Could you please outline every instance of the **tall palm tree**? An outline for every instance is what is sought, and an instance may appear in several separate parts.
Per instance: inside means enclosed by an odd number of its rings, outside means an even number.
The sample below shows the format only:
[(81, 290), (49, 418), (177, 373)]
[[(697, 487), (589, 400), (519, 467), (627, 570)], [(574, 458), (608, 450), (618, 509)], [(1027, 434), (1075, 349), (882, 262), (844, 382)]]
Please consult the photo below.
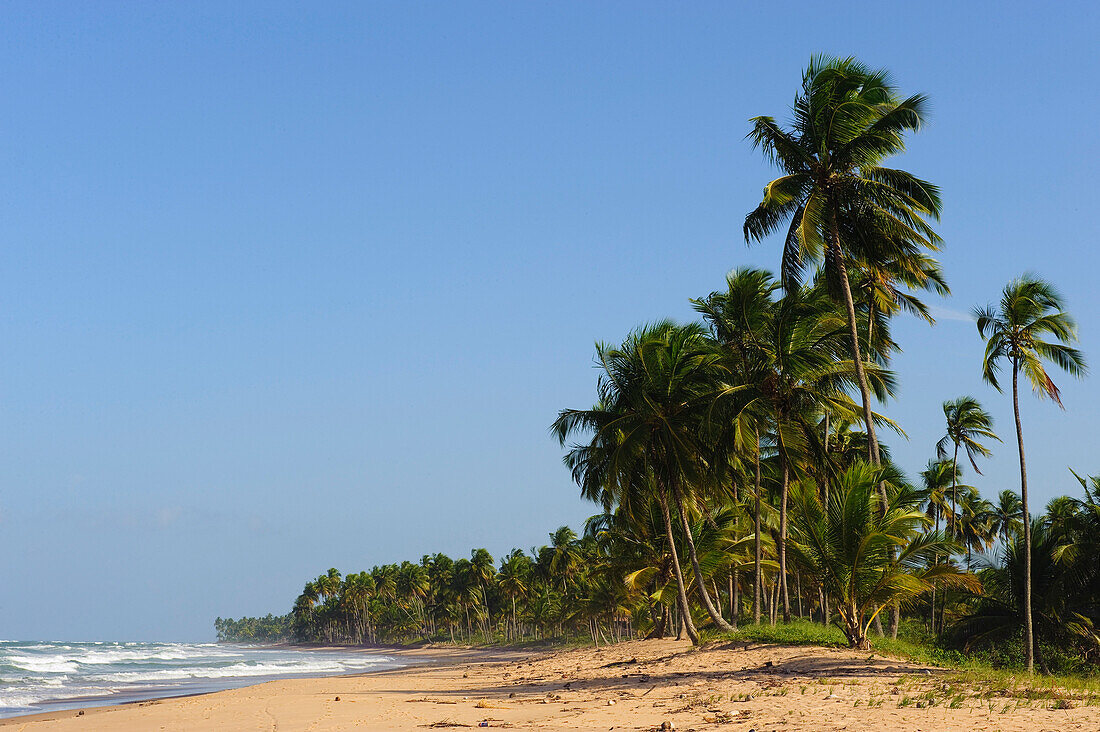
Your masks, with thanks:
[[(679, 326), (667, 321), (639, 328), (618, 348), (598, 343), (597, 352), (603, 371), (597, 385), (599, 400), (591, 410), (562, 410), (551, 429), (564, 447), (575, 432), (591, 434), (591, 442), (572, 446), (565, 458), (585, 497), (609, 507), (622, 502), (638, 503), (643, 495), (655, 495), (665, 517), (681, 613), (689, 636), (696, 644), (699, 638), (693, 623), (671, 524), (670, 504), (683, 508), (682, 489), (697, 482), (706, 471), (701, 459), (707, 453), (699, 429), (712, 398), (711, 374), (719, 357), (706, 341), (704, 331), (697, 325)], [(699, 595), (717, 625), (720, 619), (697, 569)], [(685, 537), (692, 553), (691, 537)]]
[(745, 218), (744, 234), (747, 241), (760, 241), (789, 221), (784, 248), (782, 273), (785, 287), (795, 286), (805, 263), (823, 261), (830, 289), (845, 306), (851, 348), (868, 436), (868, 455), (872, 463), (879, 463), (868, 381), (861, 354), (855, 306), (849, 279), (849, 265), (860, 260), (883, 261), (923, 256), (923, 250), (936, 250), (940, 240), (926, 220), (938, 218), (941, 206), (937, 187), (904, 171), (880, 166), (885, 159), (904, 150), (904, 133), (919, 129), (924, 119), (925, 97), (918, 95), (900, 100), (885, 70), (872, 71), (852, 58), (842, 59), (814, 56), (804, 74), (801, 94), (796, 98), (791, 129), (782, 129), (772, 117), (756, 117), (748, 137), (785, 174), (766, 185), (761, 203)]
[(319, 576), (316, 582), (321, 602), (338, 596), (341, 588), (341, 574), (336, 568), (330, 568), (326, 574)]
[(420, 623), (422, 633), (427, 636), (428, 630), (428, 621), (425, 602), (429, 592), (429, 577), (427, 569), (420, 564), (404, 561), (399, 567), (395, 580), (397, 595), (408, 609), (410, 616), (415, 616)]
[(551, 581), (559, 591), (568, 591), (581, 565), (582, 559), (577, 542), (577, 535), (569, 526), (561, 526), (549, 535), (551, 541), (550, 548), (552, 552), (548, 568), (550, 572)]
[[(946, 434), (936, 443), (937, 455), (941, 460), (947, 457), (947, 445), (953, 445), (954, 450), (951, 462), (954, 471), (952, 476), (951, 499), (953, 508), (958, 506), (957, 483), (957, 463), (959, 450), (961, 446), (974, 469), (981, 476), (975, 457), (979, 456), (987, 458), (993, 453), (979, 441), (983, 438), (1001, 441), (993, 431), (993, 421), (991, 415), (983, 409), (977, 399), (968, 395), (943, 402), (943, 410), (946, 421)], [(956, 529), (953, 523), (952, 530)]]
[(1082, 353), (1068, 344), (1076, 340), (1076, 323), (1064, 309), (1062, 296), (1053, 285), (1028, 272), (1004, 287), (999, 305), (974, 309), (978, 333), (986, 342), (983, 364), (983, 379), (1001, 392), (997, 376), (1006, 361), (1011, 369), (1013, 403), (1020, 467), (1023, 534), (1025, 647), (1029, 674), (1033, 673), (1035, 654), (1032, 615), (1031, 532), (1026, 465), (1018, 396), (1018, 378), (1021, 371), (1039, 398), (1048, 397), (1062, 407), (1059, 390), (1048, 374), (1044, 361), (1051, 363), (1077, 378), (1086, 374), (1086, 362)]
[[(725, 352), (728, 372), (743, 384), (761, 380), (767, 367), (767, 335), (774, 312), (773, 295), (779, 286), (770, 272), (754, 268), (739, 268), (727, 276), (727, 289), (691, 302), (709, 326), (716, 345)], [(754, 537), (753, 612), (754, 622), (759, 623), (761, 614), (762, 575), (761, 476), (760, 464), (761, 448), (760, 434), (768, 427), (767, 407), (760, 399), (737, 411), (733, 418), (723, 421), (730, 428), (731, 450), (748, 452), (753, 463)]]

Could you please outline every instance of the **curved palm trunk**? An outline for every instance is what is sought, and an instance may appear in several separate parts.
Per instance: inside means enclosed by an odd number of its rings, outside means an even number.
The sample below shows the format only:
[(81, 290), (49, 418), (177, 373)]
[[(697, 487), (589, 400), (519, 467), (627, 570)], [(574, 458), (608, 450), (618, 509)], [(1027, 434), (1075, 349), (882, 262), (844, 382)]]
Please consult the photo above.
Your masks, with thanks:
[(685, 532), (685, 539), (688, 546), (690, 560), (693, 568), (699, 594), (705, 608), (713, 623), (723, 631), (731, 631), (735, 630), (721, 615), (715, 607), (708, 592), (698, 559), (690, 525), (687, 518), (680, 489), (674, 485), (673, 492), (682, 526)]
[[(849, 327), (849, 334), (853, 351), (853, 359), (860, 391), (868, 443), (868, 454), (871, 463), (876, 466), (880, 465), (880, 454), (874, 424), (868, 383), (860, 349), (855, 309), (843, 253), (841, 247), (835, 205), (831, 231), (831, 244), (842, 289)], [(892, 609), (890, 627), (892, 637), (896, 639), (900, 616), (900, 607), (895, 605)], [(880, 494), (884, 512), (888, 501), (884, 486), (880, 486)], [(881, 623), (876, 615), (876, 628), (881, 634)], [(891, 557), (895, 553), (891, 550)]]
[(955, 442), (953, 457), (952, 472), (952, 534), (952, 538), (957, 538), (957, 517), (958, 513), (957, 502), (957, 459), (959, 444)]
[[(731, 616), (729, 622), (736, 632), (738, 625), (740, 604), (739, 591), (740, 593), (739, 576), (739, 570), (733, 569), (728, 576), (728, 583), (730, 610)], [(737, 480), (732, 481), (733, 493), (733, 502), (735, 506), (739, 505), (739, 493)], [(722, 599), (718, 597), (719, 604)], [(735, 533), (735, 539), (739, 538)]]
[[(936, 584), (933, 580), (931, 590), (931, 600), (930, 604), (931, 610), (930, 633), (935, 634), (936, 630)], [(936, 513), (935, 531), (938, 533), (940, 525), (940, 515), (941, 511), (937, 508)], [(938, 565), (938, 555), (934, 559), (934, 563)]]
[(740, 599), (739, 572), (734, 569), (728, 576), (729, 587), (730, 609), (731, 616), (730, 623), (736, 631), (738, 625), (738, 620), (740, 605)]
[(779, 558), (779, 573), (780, 589), (783, 607), (783, 618), (785, 623), (789, 623), (791, 619), (790, 603), (787, 578), (787, 558), (786, 554), (787, 526), (788, 519), (787, 510), (789, 487), (789, 466), (783, 448), (781, 436), (779, 442), (779, 457), (782, 467), (780, 507), (780, 532), (778, 552)]
[(843, 254), (840, 246), (839, 233), (835, 220), (833, 226), (831, 247), (838, 273), (838, 278), (841, 282), (849, 329), (849, 335), (853, 351), (853, 359), (860, 391), (868, 442), (868, 454), (870, 462), (876, 466), (880, 464), (880, 457), (874, 425), (869, 388), (860, 348), (855, 308)]
[(1017, 436), (1021, 477), (1021, 496), (1022, 500), (1025, 574), (1024, 591), (1025, 646), (1028, 674), (1034, 674), (1034, 650), (1032, 608), (1032, 575), (1030, 518), (1028, 505), (1026, 465), (1018, 398), (1018, 360), (1014, 358), (1012, 380), (1014, 416)]
[(698, 633), (693, 623), (687, 598), (683, 576), (674, 539), (670, 513), (666, 496), (663, 492), (659, 492), (659, 502), (661, 507), (672, 560), (674, 573), (677, 583), (679, 605), (683, 619), (683, 626), (694, 645), (699, 645), (699, 638)]

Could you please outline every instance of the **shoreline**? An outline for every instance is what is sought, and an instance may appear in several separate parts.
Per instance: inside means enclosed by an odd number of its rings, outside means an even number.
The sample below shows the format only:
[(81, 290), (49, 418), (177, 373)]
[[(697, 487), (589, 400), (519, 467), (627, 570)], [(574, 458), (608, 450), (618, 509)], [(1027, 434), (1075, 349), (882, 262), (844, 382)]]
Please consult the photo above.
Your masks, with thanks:
[(698, 650), (675, 640), (637, 640), (597, 649), (544, 650), (434, 647), (390, 652), (415, 661), (404, 667), (339, 676), (286, 679), (201, 695), (17, 717), (0, 721), (0, 727), (33, 731), (134, 732), (141, 730), (311, 730), (333, 732), (355, 729), (416, 730), (431, 727), (509, 727), (531, 729), (658, 730), (666, 723), (676, 730), (782, 730), (786, 732), (855, 731), (1023, 732), (1034, 730), (1100, 730), (1100, 708), (1092, 698), (1066, 694), (1036, 700), (1022, 690), (981, 684), (961, 685), (943, 670), (848, 649), (720, 642)]
[[(425, 645), (414, 647), (392, 645), (348, 646), (312, 644), (273, 643), (267, 644), (219, 643), (220, 645), (295, 651), (374, 654), (398, 657), (404, 660), (402, 666), (359, 671), (346, 674), (294, 676), (269, 678), (259, 677), (254, 681), (238, 686), (196, 691), (186, 691), (120, 701), (110, 701), (112, 696), (91, 696), (62, 698), (53, 703), (66, 704), (65, 708), (0, 717), (0, 727), (29, 723), (46, 722), (77, 716), (83, 717), (99, 712), (207, 696), (246, 689), (283, 681), (353, 678), (388, 672), (396, 672), (415, 667), (445, 666), (451, 663), (461, 663), (468, 660), (471, 654), (481, 656), (484, 649), (474, 647)], [(485, 648), (484, 658), (496, 658), (496, 649)]]

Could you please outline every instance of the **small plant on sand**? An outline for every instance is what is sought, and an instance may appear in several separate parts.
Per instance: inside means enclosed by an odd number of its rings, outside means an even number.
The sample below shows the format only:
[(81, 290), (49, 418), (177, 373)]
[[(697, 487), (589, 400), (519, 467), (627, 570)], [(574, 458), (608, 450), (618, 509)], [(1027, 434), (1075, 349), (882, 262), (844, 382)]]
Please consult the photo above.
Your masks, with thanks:
[[(956, 545), (939, 532), (922, 533), (928, 521), (920, 507), (924, 497), (895, 470), (856, 462), (840, 475), (824, 503), (816, 484), (797, 483), (793, 495), (794, 510), (790, 550), (804, 569), (824, 587), (826, 595), (835, 598), (839, 624), (851, 648), (870, 650), (868, 630), (882, 609), (911, 600), (932, 589), (934, 581), (941, 587), (952, 586), (979, 591), (981, 586), (973, 575), (960, 573), (951, 563), (933, 564), (933, 560), (956, 549)], [(886, 501), (884, 511), (880, 494)]]

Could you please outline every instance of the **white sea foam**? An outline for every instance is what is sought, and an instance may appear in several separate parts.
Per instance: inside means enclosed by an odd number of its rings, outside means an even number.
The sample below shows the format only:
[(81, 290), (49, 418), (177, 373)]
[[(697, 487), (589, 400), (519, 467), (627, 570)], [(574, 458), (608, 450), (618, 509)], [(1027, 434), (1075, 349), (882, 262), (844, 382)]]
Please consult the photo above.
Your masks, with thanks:
[(22, 713), (89, 705), (89, 697), (99, 704), (241, 686), (268, 678), (354, 673), (399, 665), (392, 657), (368, 653), (204, 644), (90, 642), (28, 643), (0, 641), (0, 717)]
[(74, 673), (79, 671), (75, 661), (67, 660), (53, 656), (33, 657), (13, 655), (6, 660), (7, 664), (17, 668), (37, 673)]

